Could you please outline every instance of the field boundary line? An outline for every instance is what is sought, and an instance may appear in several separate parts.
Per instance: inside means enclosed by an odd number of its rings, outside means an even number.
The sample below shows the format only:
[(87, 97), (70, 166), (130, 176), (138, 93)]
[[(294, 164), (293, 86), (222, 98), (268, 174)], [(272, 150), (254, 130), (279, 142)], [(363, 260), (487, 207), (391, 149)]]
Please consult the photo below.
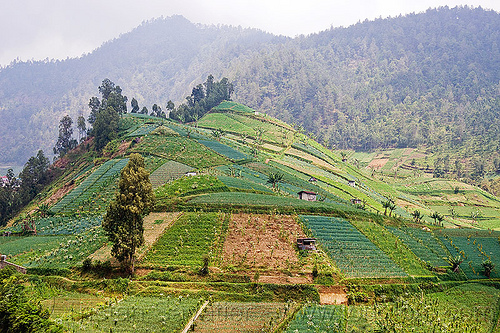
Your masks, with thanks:
[(197, 312), (190, 320), (186, 326), (183, 330), (182, 333), (187, 333), (191, 327), (205, 308), (209, 303), (208, 299), (201, 307)]

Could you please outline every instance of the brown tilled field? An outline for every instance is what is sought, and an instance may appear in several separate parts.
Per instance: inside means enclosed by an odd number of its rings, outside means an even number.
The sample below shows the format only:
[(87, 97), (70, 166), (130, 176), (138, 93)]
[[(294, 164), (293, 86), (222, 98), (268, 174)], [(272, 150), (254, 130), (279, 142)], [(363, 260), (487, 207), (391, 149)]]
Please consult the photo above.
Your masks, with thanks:
[[(296, 237), (304, 237), (304, 234), (295, 217), (286, 215), (260, 215), (244, 214), (240, 213), (232, 216), (227, 237), (224, 245), (223, 254), (223, 265), (267, 270), (286, 269), (290, 269), (297, 265), (299, 261), (295, 247)], [(294, 270), (298, 270), (297, 266)]]

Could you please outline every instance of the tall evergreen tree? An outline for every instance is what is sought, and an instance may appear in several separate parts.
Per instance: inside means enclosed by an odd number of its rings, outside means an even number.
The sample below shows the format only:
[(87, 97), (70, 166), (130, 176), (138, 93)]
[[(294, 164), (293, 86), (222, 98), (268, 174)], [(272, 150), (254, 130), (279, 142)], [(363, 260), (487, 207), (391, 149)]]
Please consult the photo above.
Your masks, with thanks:
[(139, 106), (137, 100), (134, 98), (132, 98), (131, 102), (131, 106), (132, 108), (131, 113), (137, 113), (139, 110)]
[(148, 173), (144, 166), (144, 160), (142, 156), (138, 154), (132, 154), (128, 163), (121, 172), (119, 183), (119, 190), (114, 201), (110, 204), (103, 221), (103, 227), (109, 239), (113, 243), (112, 254), (122, 265), (127, 272), (132, 274), (134, 272), (135, 256), (136, 249), (144, 243), (143, 228), (143, 214), (154, 204), (154, 196)]
[(118, 113), (116, 113), (112, 107), (109, 107), (105, 110), (100, 112), (97, 116), (96, 120), (94, 124), (93, 133), (95, 140), (95, 150), (98, 151), (102, 150), (107, 143), (116, 138), (117, 134), (119, 119), (120, 117)]
[(72, 138), (73, 132), (72, 126), (73, 122), (72, 118), (68, 114), (60, 120), (59, 129), (59, 136), (55, 146), (53, 149), (54, 154), (58, 154), (60, 158), (65, 155), (69, 151), (77, 146), (77, 141)]

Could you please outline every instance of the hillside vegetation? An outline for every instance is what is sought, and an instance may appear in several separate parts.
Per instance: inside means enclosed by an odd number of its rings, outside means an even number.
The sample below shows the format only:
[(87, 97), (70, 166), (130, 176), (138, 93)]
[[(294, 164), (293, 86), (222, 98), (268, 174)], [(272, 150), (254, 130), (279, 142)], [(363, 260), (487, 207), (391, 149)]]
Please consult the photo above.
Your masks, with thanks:
[[(7, 285), (26, 297), (41, 301), (40, 313), (58, 323), (57, 329), (79, 332), (99, 332), (136, 330), (180, 332), (198, 310), (202, 314), (195, 320), (194, 331), (267, 332), (313, 332), (318, 329), (343, 332), (370, 332), (405, 327), (409, 330), (433, 329), (438, 332), (489, 332), (498, 330), (500, 261), (499, 224), (495, 221), (499, 208), (499, 199), (473, 186), (461, 182), (406, 170), (394, 174), (392, 169), (374, 168), (377, 155), (348, 155), (325, 147), (290, 125), (236, 102), (224, 101), (196, 122), (183, 124), (167, 119), (130, 113), (121, 115), (116, 136), (98, 153), (91, 137), (52, 165), (58, 173), (3, 231), (12, 233), (7, 237), (0, 237), (0, 251), (10, 262), (27, 267), (28, 274), (9, 278)], [(144, 219), (144, 243), (137, 250), (136, 272), (132, 275), (125, 274), (111, 254), (111, 245), (102, 227), (103, 216), (116, 189), (120, 171), (136, 153), (141, 154), (154, 185), (155, 205)], [(318, 251), (299, 251), (296, 241), (302, 237), (315, 237)], [(300, 191), (315, 192), (316, 201), (299, 200)], [(408, 152), (397, 150), (389, 154), (397, 165)], [(474, 219), (463, 216), (468, 209), (482, 210), (483, 215)], [(455, 213), (444, 210), (456, 198)], [(431, 218), (436, 210), (442, 218)]]
[(500, 77), (498, 34), (500, 30), (498, 13), (480, 8), (459, 7), (455, 8), (441, 7), (422, 13), (364, 22), (292, 39), (274, 36), (257, 30), (195, 25), (180, 16), (150, 21), (80, 58), (61, 61), (14, 63), (0, 70), (0, 124), (1, 164), (21, 165), (40, 148), (50, 151), (56, 141), (57, 125), (52, 119), (59, 119), (68, 112), (74, 120), (86, 106), (100, 78), (107, 77), (126, 88), (125, 95), (150, 109), (155, 102), (165, 110), (168, 101), (183, 102), (193, 82), (201, 82), (210, 72), (234, 82), (234, 97), (246, 105), (292, 124), (300, 124), (327, 146), (345, 149), (365, 150), (426, 145), (434, 152), (453, 152), (452, 161), (477, 157), (490, 169), (498, 150), (498, 84)]

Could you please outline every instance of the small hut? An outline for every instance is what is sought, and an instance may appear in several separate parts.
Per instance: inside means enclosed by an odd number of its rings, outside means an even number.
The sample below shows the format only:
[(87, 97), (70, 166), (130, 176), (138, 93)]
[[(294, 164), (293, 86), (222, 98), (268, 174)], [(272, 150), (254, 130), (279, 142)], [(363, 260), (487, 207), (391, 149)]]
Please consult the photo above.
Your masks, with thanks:
[(299, 199), (309, 201), (316, 201), (317, 195), (315, 192), (309, 191), (302, 191), (298, 192)]
[(348, 183), (349, 186), (355, 187), (356, 185), (355, 180), (349, 180)]
[(351, 203), (355, 205), (363, 204), (362, 200), (358, 198), (353, 198), (352, 200), (351, 198)]
[(299, 250), (306, 250), (315, 251), (316, 249), (315, 242), (316, 244), (316, 239), (312, 238), (298, 238), (297, 241), (297, 246)]

